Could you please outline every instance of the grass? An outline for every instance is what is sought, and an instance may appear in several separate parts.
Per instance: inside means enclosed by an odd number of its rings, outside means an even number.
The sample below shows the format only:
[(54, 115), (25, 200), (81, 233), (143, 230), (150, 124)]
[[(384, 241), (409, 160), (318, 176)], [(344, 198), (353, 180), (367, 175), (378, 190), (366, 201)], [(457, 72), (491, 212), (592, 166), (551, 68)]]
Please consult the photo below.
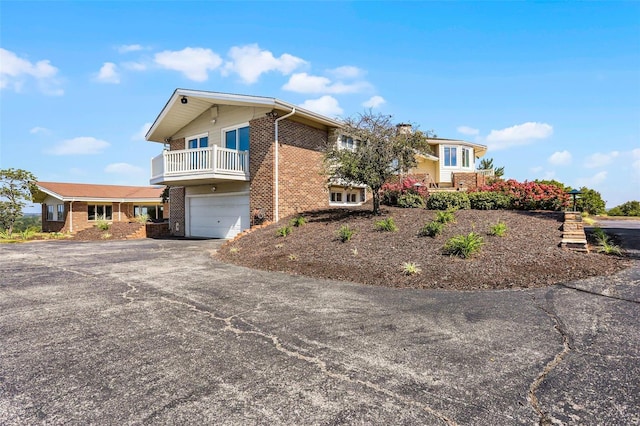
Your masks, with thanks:
[(605, 231), (598, 227), (594, 227), (592, 231), (593, 239), (594, 237), (597, 247), (597, 252), (609, 255), (622, 256), (622, 251), (620, 247), (616, 245), (612, 242), (611, 238)]
[(483, 239), (480, 235), (474, 232), (471, 232), (467, 235), (460, 235), (450, 238), (445, 245), (444, 248), (445, 253), (453, 256), (457, 256), (466, 259), (479, 252), (483, 244), (484, 244)]
[(393, 218), (392, 217), (388, 217), (388, 218), (378, 221), (375, 222), (375, 228), (377, 231), (386, 232), (396, 232), (398, 229)]

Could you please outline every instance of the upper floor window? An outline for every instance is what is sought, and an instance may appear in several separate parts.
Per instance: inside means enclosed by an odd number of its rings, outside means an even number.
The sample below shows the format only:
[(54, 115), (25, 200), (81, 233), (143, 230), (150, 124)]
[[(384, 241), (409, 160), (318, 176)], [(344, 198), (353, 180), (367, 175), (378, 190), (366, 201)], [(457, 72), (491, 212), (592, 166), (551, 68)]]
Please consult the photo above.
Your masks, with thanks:
[(250, 143), (250, 128), (247, 124), (243, 124), (238, 127), (232, 128), (223, 129), (223, 137), (224, 143), (225, 148), (241, 151), (248, 151)]
[(186, 148), (189, 149), (193, 149), (204, 148), (208, 147), (208, 134), (199, 134), (201, 135), (196, 135), (189, 137), (186, 138)]
[(468, 148), (462, 148), (462, 167), (467, 168), (471, 167), (470, 166), (470, 151), (472, 151)]
[(456, 167), (457, 165), (457, 147), (444, 146), (444, 165), (448, 167)]
[(354, 150), (356, 145), (356, 144), (353, 139), (354, 138), (345, 135), (341, 135), (339, 142), (339, 148), (342, 149)]

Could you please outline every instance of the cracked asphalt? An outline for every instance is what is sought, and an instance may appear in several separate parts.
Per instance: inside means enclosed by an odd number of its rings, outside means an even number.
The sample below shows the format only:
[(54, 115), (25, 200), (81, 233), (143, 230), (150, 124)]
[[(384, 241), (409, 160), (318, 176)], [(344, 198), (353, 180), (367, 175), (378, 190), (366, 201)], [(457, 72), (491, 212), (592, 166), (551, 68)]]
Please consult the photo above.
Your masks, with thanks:
[[(257, 271), (220, 263), (210, 256), (222, 242), (211, 240), (141, 240), (117, 242), (42, 242), (0, 246), (0, 425), (46, 424), (280, 424), (418, 424), (431, 425), (640, 424), (640, 259), (633, 267), (614, 276), (593, 278), (542, 289), (473, 292), (391, 289)], [(637, 254), (638, 230), (623, 228), (622, 237)]]

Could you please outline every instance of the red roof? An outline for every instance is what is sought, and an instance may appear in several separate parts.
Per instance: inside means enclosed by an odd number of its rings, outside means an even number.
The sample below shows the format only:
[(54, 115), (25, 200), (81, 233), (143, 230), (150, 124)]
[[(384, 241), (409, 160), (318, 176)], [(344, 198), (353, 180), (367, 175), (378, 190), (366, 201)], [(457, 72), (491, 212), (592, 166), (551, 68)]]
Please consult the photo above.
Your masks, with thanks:
[(134, 199), (138, 200), (143, 199), (150, 199), (150, 201), (160, 201), (162, 191), (163, 187), (145, 186), (127, 186), (109, 185), (87, 184), (52, 182), (38, 182), (37, 185), (40, 190), (51, 195), (64, 199), (80, 198), (85, 199), (110, 199), (119, 200)]

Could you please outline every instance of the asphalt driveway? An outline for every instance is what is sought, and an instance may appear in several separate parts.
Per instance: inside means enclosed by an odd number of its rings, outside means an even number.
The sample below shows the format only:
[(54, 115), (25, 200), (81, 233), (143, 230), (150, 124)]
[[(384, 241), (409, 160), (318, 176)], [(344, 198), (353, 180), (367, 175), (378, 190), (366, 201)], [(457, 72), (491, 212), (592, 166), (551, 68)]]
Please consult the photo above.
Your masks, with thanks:
[(418, 424), (501, 425), (551, 423), (578, 424), (640, 424), (640, 264), (617, 275), (580, 281), (545, 289), (477, 292), (399, 290), (262, 272), (219, 263), (210, 257), (219, 241), (143, 240), (118, 242), (45, 242), (0, 246), (0, 424)]

